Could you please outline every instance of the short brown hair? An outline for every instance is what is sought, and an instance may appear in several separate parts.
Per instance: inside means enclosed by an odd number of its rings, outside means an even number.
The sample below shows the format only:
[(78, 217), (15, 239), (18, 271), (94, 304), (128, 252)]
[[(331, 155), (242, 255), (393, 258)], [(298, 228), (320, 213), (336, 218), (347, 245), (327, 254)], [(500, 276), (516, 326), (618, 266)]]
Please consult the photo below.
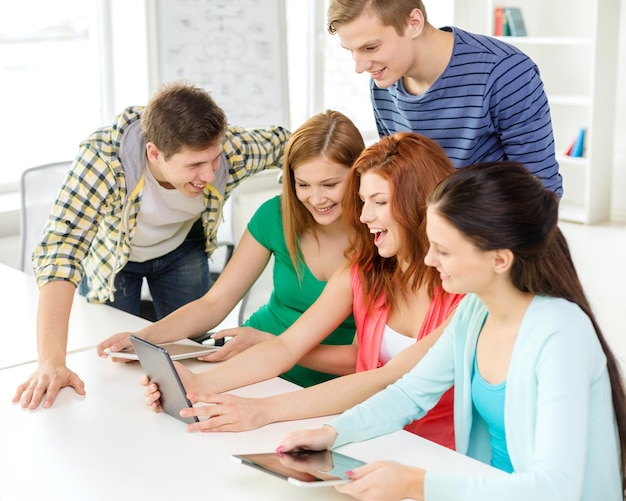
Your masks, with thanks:
[(391, 26), (395, 28), (399, 35), (402, 35), (406, 26), (409, 15), (413, 9), (419, 9), (422, 13), (426, 22), (427, 20), (427, 15), (425, 7), (422, 0), (330, 0), (329, 6), (327, 12), (327, 29), (330, 34), (335, 34), (338, 26), (354, 21), (359, 16), (367, 9), (371, 9), (381, 20), (384, 25)]
[(214, 145), (221, 141), (225, 133), (227, 125), (225, 113), (214, 101), (207, 91), (198, 87), (181, 82), (172, 82), (164, 85), (150, 100), (142, 113), (141, 126), (146, 141), (154, 143), (164, 155), (166, 160), (186, 147), (192, 150), (202, 150)]

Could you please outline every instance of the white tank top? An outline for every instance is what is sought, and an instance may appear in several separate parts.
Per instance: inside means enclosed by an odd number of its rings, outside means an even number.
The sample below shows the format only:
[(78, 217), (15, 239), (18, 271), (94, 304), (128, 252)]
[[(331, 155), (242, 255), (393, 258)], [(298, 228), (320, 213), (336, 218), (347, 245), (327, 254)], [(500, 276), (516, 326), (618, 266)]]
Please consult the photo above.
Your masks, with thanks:
[(379, 361), (384, 365), (392, 358), (403, 350), (416, 342), (416, 339), (406, 336), (395, 331), (387, 325), (385, 325), (382, 338), (379, 357)]

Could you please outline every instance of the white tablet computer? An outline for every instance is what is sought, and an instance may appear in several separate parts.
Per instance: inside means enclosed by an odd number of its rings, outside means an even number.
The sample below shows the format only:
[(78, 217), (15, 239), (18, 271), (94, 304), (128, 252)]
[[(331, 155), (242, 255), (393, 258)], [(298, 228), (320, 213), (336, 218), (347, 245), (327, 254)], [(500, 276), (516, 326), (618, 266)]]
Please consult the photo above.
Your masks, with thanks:
[(180, 410), (185, 407), (192, 407), (191, 403), (187, 397), (185, 389), (177, 373), (167, 350), (160, 346), (155, 345), (135, 336), (130, 335), (130, 340), (137, 355), (140, 363), (143, 369), (151, 381), (157, 384), (161, 393), (160, 402), (164, 412), (186, 423), (199, 422), (198, 416), (184, 417), (180, 416)]
[[(157, 345), (167, 350), (172, 360), (179, 360), (187, 358), (193, 358), (207, 354), (218, 349), (218, 345), (206, 345), (191, 339), (180, 339), (182, 340)], [(139, 360), (134, 347), (129, 347), (115, 352), (105, 349), (105, 353), (112, 358), (118, 358), (132, 360)]]
[(291, 483), (303, 487), (319, 487), (337, 485), (351, 481), (345, 473), (366, 464), (362, 461), (336, 452), (327, 450), (321, 451), (298, 450), (279, 455), (275, 453), (265, 453), (233, 455), (233, 460), (286, 480)]

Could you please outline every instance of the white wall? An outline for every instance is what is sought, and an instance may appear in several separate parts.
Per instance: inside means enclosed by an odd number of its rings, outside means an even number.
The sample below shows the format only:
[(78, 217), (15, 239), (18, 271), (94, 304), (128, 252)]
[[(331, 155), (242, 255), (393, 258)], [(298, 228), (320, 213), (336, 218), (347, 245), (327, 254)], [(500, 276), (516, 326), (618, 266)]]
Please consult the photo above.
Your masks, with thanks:
[(454, 0), (425, 0), (424, 4), (426, 8), (428, 19), (431, 24), (436, 27), (440, 27), (452, 24), (454, 19)]
[(104, 0), (110, 3), (110, 7), (112, 31), (112, 58), (112, 97), (111, 110), (114, 116), (130, 105), (142, 105), (146, 103), (152, 93), (149, 86), (148, 20), (147, 20), (146, 7), (143, 2), (130, 2), (126, 0)]
[(620, 26), (619, 30), (620, 36), (618, 60), (618, 74), (616, 108), (615, 141), (615, 147), (612, 190), (612, 219), (616, 221), (626, 222), (626, 33), (626, 6), (622, 1), (620, 16)]

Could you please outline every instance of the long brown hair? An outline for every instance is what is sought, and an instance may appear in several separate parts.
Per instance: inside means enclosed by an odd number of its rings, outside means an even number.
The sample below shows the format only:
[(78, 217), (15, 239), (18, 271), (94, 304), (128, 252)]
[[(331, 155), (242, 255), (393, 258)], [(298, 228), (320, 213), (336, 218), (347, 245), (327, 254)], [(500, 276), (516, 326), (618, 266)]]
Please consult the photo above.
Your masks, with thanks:
[[(363, 284), (367, 306), (370, 310), (379, 298), (384, 297), (384, 306), (392, 308), (397, 302), (398, 294), (405, 297), (425, 284), (431, 297), (440, 282), (438, 273), (423, 262), (429, 246), (425, 228), (427, 196), (437, 184), (455, 170), (441, 146), (429, 138), (415, 133), (402, 132), (383, 138), (363, 151), (353, 166), (349, 175), (343, 205), (343, 216), (347, 226), (351, 229), (350, 244), (346, 252), (351, 264), (357, 266), (360, 280)], [(404, 272), (398, 264), (398, 257), (383, 258), (379, 255), (367, 226), (359, 221), (363, 205), (359, 195), (360, 178), (366, 172), (372, 172), (389, 182), (392, 192), (390, 203), (393, 217), (400, 226), (405, 244), (402, 258), (409, 264)]]
[(298, 243), (298, 237), (305, 231), (309, 231), (315, 236), (316, 223), (312, 215), (297, 198), (293, 172), (300, 165), (317, 157), (322, 157), (330, 161), (343, 165), (349, 169), (365, 147), (362, 136), (358, 129), (350, 119), (338, 111), (327, 110), (313, 116), (304, 122), (292, 135), (286, 148), (283, 170), (283, 186), (281, 200), (282, 219), (286, 245), (295, 270), (301, 279), (303, 268), (303, 260)]
[[(521, 291), (541, 295), (562, 298), (577, 304), (590, 319), (606, 358), (620, 443), (622, 466), (626, 465), (626, 400), (623, 383), (617, 361), (603, 335), (584, 292), (573, 262), (566, 239), (558, 227), (558, 199), (552, 191), (548, 190), (521, 164), (514, 162), (494, 162), (479, 164), (461, 169), (440, 184), (434, 191), (428, 201), (438, 213), (479, 248), (484, 250), (509, 249), (515, 254), (511, 272), (511, 279), (514, 286)], [(623, 468), (622, 483), (626, 486)]]

